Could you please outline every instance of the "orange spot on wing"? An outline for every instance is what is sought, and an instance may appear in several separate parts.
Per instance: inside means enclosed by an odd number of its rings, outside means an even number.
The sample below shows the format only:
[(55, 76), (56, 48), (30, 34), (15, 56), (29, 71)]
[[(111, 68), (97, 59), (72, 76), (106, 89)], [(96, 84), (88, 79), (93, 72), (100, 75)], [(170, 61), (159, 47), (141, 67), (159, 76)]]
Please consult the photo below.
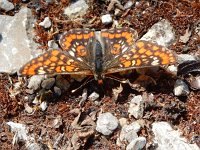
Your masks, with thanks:
[(141, 41), (140, 41), (136, 43), (136, 46), (140, 48), (144, 47), (144, 43)]
[(57, 67), (56, 67), (55, 71), (56, 69), (56, 72), (60, 73), (61, 71), (61, 67), (59, 66)]
[(54, 56), (53, 56), (49, 59), (54, 62), (58, 60), (58, 58)]
[(141, 49), (140, 48), (138, 52), (141, 54), (142, 54), (146, 52), (146, 49), (142, 48)]
[(65, 45), (64, 49), (66, 50), (71, 46), (71, 42), (70, 44), (67, 40), (64, 44)]
[(109, 33), (109, 38), (112, 39), (114, 38), (114, 34)]
[(156, 56), (160, 55), (160, 52), (158, 51), (153, 54)]
[(74, 67), (72, 66), (66, 66), (65, 70), (68, 72), (73, 72), (74, 71)]
[(44, 59), (44, 57), (42, 56), (38, 58), (38, 61), (43, 61)]
[(124, 67), (130, 67), (131, 65), (131, 61), (126, 61), (122, 64), (124, 64)]
[(151, 56), (153, 53), (149, 50), (147, 50), (145, 54), (149, 56)]
[(83, 35), (82, 34), (78, 34), (77, 37), (77, 39), (82, 39), (83, 37)]
[(117, 38), (120, 38), (121, 36), (121, 34), (115, 34), (116, 39)]
[(52, 50), (52, 55), (56, 56), (60, 53), (59, 52), (58, 50), (54, 50), (53, 52)]
[(65, 63), (63, 61), (59, 61), (58, 64), (59, 65), (63, 65)]
[(122, 36), (125, 37), (127, 36), (128, 32), (122, 32)]
[(113, 49), (112, 48), (111, 53), (115, 55), (120, 53), (121, 46), (119, 45), (121, 44), (114, 44)]
[(89, 34), (84, 34), (83, 37), (84, 35), (84, 39), (89, 39), (90, 35), (89, 37)]
[(136, 64), (136, 66), (140, 66), (142, 62), (140, 59), (137, 59)]
[(77, 52), (78, 55), (81, 56), (86, 56), (87, 53), (84, 46), (82, 45), (81, 45), (76, 48)]
[(161, 62), (163, 65), (168, 64), (170, 63), (170, 59), (168, 55), (164, 55), (163, 57), (162, 55), (162, 62)]
[(50, 60), (46, 60), (44, 63), (44, 65), (48, 66), (51, 62)]
[(159, 47), (157, 46), (153, 46), (152, 50), (153, 49), (155, 51), (159, 49)]
[(109, 34), (106, 32), (102, 32), (101, 35), (103, 37), (108, 37)]
[(76, 39), (76, 35), (75, 34), (71, 34), (70, 36), (72, 40)]

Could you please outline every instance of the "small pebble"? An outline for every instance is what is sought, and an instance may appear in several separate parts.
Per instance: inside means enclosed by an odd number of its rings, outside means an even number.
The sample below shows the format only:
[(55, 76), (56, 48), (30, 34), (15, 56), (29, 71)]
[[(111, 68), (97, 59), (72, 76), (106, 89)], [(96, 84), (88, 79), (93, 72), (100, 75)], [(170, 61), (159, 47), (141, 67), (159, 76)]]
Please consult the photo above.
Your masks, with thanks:
[(197, 57), (193, 55), (187, 54), (180, 54), (179, 53), (177, 62), (180, 64), (187, 61), (192, 61), (197, 59)]
[(124, 5), (124, 9), (128, 9), (132, 7), (134, 3), (130, 0)]
[(64, 8), (64, 14), (68, 16), (68, 17), (72, 19), (75, 18), (80, 17), (86, 14), (87, 11), (89, 7), (87, 3), (86, 4), (85, 0), (79, 0), (75, 1), (76, 2), (70, 4), (68, 7)]
[(132, 123), (128, 125), (124, 125), (122, 128), (121, 133), (120, 131), (120, 135), (119, 137), (120, 141), (126, 141), (130, 143), (130, 142), (138, 137), (137, 133), (140, 129), (141, 127), (139, 123), (135, 122)]
[(190, 92), (188, 87), (187, 84), (183, 81), (179, 79), (178, 79), (175, 84), (174, 87), (174, 95), (177, 96), (187, 96)]
[(54, 49), (58, 49), (59, 47), (57, 43), (53, 40), (49, 40), (51, 41), (48, 41), (48, 47)]
[(41, 110), (44, 111), (47, 109), (47, 102), (43, 101), (40, 105)]
[(30, 114), (32, 113), (34, 109), (31, 107), (26, 103), (25, 103), (24, 107), (26, 112)]
[(35, 75), (30, 78), (27, 88), (28, 87), (30, 89), (36, 90), (40, 88), (40, 85), (41, 83), (44, 79), (44, 75)]
[(41, 87), (45, 89), (51, 89), (55, 82), (55, 78), (50, 78), (43, 80), (41, 84)]
[(94, 101), (98, 99), (99, 98), (99, 94), (95, 92), (94, 92), (91, 94), (90, 95), (88, 98), (89, 100)]
[(142, 150), (146, 144), (146, 138), (144, 137), (139, 137), (137, 138), (132, 141), (127, 145), (126, 150)]
[(141, 95), (137, 95), (139, 96), (134, 96), (131, 101), (130, 104), (128, 111), (130, 115), (136, 117), (134, 118), (138, 119), (143, 117), (144, 107), (144, 101)]
[(10, 2), (7, 0), (0, 0), (0, 8), (6, 11), (10, 11), (10, 10), (14, 9), (14, 5)]
[(62, 92), (61, 89), (55, 86), (54, 88), (54, 92), (55, 92), (57, 96), (61, 96)]
[(64, 78), (60, 75), (59, 74), (56, 78), (56, 86), (62, 90), (63, 91), (67, 91), (69, 89), (70, 85), (69, 81)]
[(196, 77), (192, 77), (191, 82), (190, 80), (190, 85), (192, 89), (199, 90), (200, 88), (200, 76)]
[(51, 22), (50, 18), (49, 17), (45, 17), (43, 21), (39, 23), (39, 25), (45, 28), (50, 28), (52, 23)]
[(105, 14), (107, 15), (103, 15), (101, 18), (102, 23), (107, 25), (108, 24), (112, 23), (113, 20), (111, 15), (109, 14)]
[(97, 123), (96, 130), (104, 135), (108, 135), (112, 134), (115, 129), (117, 128), (119, 123), (117, 118), (110, 113), (108, 112), (106, 113), (100, 114), (98, 118)]
[(119, 121), (120, 126), (123, 127), (125, 125), (127, 125), (127, 121), (128, 123), (127, 118), (120, 118)]

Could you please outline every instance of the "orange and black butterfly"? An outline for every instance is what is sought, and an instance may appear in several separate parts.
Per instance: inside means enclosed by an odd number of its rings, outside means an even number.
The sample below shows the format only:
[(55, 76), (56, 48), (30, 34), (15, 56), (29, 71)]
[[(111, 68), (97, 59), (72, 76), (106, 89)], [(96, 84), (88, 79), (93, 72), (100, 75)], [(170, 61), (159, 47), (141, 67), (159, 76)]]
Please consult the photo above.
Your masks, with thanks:
[(175, 54), (162, 46), (158, 45), (154, 43), (142, 40), (138, 40), (137, 32), (130, 28), (117, 28), (113, 29), (103, 30), (99, 32), (95, 32), (94, 30), (86, 29), (74, 29), (67, 32), (63, 34), (59, 41), (61, 46), (62, 50), (57, 49), (51, 50), (43, 54), (38, 57), (33, 59), (22, 67), (19, 72), (23, 75), (52, 74), (71, 74), (90, 75), (94, 75), (96, 80), (101, 80), (107, 74), (138, 68), (167, 65), (172, 64), (176, 62), (176, 58)]

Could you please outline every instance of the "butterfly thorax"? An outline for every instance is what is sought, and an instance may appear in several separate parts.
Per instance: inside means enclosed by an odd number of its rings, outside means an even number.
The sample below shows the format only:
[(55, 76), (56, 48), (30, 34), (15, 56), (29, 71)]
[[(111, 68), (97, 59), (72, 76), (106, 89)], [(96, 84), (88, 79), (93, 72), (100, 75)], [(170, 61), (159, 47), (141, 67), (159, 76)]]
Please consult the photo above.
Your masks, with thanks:
[(95, 65), (94, 76), (95, 80), (102, 80), (103, 78), (102, 71), (103, 73), (103, 54), (102, 47), (99, 41), (97, 40), (95, 47), (95, 63), (94, 61)]

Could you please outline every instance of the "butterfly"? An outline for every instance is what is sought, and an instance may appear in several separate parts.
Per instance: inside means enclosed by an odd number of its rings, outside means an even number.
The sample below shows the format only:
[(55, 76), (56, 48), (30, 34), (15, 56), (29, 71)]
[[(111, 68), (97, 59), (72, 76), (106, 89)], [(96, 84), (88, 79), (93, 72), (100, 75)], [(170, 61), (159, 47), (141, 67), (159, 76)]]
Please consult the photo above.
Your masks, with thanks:
[(105, 29), (100, 31), (96, 31), (89, 29), (73, 29), (67, 32), (63, 33), (59, 41), (59, 43), (62, 49), (54, 49), (46, 52), (38, 57), (31, 60), (22, 67), (18, 72), (22, 75), (27, 75), (50, 74), (65, 74), (88, 75), (93, 75), (96, 80), (100, 81), (104, 78), (106, 74), (109, 74), (123, 71), (138, 68), (167, 65), (176, 63), (176, 54), (164, 47), (154, 43), (147, 41), (142, 40), (138, 40), (138, 36), (136, 31), (130, 28), (115, 28), (113, 29)]

